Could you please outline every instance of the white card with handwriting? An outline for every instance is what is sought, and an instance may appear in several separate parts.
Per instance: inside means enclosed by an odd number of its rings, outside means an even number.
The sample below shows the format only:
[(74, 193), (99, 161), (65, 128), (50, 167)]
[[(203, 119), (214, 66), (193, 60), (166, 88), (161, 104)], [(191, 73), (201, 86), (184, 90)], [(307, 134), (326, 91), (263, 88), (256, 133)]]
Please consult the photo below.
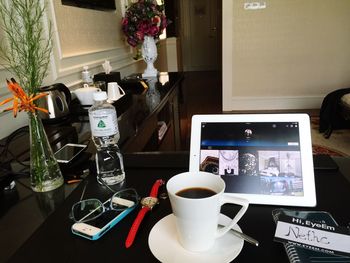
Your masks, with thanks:
[(275, 235), (275, 240), (283, 242), (290, 241), (305, 248), (327, 253), (349, 255), (350, 253), (350, 234), (348, 229), (340, 227), (329, 226), (323, 223), (319, 223), (295, 217), (282, 216), (277, 223)]

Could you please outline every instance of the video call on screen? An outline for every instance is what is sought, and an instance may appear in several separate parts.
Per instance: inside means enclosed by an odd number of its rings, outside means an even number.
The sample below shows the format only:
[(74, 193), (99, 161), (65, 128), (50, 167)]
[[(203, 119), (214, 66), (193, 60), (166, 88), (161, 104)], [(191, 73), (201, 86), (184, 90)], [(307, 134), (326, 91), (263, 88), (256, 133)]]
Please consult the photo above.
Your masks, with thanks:
[(268, 123), (202, 123), (201, 134), (200, 170), (210, 172), (221, 176), (226, 181), (226, 192), (274, 195), (303, 196), (303, 184), (300, 149), (299, 126), (297, 122), (270, 122)]

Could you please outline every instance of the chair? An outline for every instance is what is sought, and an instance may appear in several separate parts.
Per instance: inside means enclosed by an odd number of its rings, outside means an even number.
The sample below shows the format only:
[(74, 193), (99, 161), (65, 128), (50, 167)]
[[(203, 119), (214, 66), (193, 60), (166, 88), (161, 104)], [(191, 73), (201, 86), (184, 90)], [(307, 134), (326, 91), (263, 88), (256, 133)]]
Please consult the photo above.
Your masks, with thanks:
[(339, 89), (328, 94), (324, 99), (321, 106), (320, 113), (320, 119), (319, 132), (324, 133), (323, 135), (326, 139), (330, 137), (334, 129), (339, 129), (350, 128), (350, 102), (349, 104), (350, 96), (350, 88), (345, 88), (343, 89)]
[(340, 100), (340, 105), (342, 110), (342, 114), (343, 116), (346, 120), (350, 120), (350, 94), (346, 94), (342, 96)]

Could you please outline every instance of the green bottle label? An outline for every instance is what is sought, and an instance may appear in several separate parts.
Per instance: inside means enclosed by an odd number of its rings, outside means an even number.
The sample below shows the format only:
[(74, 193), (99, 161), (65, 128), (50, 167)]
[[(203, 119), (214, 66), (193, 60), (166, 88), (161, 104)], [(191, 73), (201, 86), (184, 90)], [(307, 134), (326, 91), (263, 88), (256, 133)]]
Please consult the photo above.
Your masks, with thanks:
[(109, 110), (105, 110), (101, 111), (97, 110), (93, 112), (89, 113), (89, 117), (91, 130), (93, 136), (110, 136), (119, 133), (117, 117), (116, 114), (115, 109), (111, 109)]
[(100, 120), (98, 123), (97, 127), (101, 128), (105, 128), (106, 126), (106, 125), (103, 120)]

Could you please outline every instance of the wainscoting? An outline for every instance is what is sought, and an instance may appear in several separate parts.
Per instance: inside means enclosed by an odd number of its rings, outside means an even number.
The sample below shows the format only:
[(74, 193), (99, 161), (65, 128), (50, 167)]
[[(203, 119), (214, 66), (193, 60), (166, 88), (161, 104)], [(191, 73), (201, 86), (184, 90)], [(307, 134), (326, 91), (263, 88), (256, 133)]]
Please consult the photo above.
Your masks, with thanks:
[[(181, 135), (182, 141), (182, 150), (189, 150), (191, 122), (191, 117), (195, 114), (217, 114), (222, 113), (222, 89), (221, 72), (208, 71), (210, 72), (186, 72), (184, 81), (182, 87), (182, 96), (180, 100)], [(312, 142), (316, 153), (324, 152), (333, 155), (346, 155), (350, 156), (350, 130), (335, 130), (329, 139), (325, 139), (318, 131), (318, 122), (316, 121), (319, 115), (319, 109), (302, 109), (300, 110), (277, 110), (255, 111), (232, 111), (228, 113), (307, 113), (311, 118), (311, 128)]]

